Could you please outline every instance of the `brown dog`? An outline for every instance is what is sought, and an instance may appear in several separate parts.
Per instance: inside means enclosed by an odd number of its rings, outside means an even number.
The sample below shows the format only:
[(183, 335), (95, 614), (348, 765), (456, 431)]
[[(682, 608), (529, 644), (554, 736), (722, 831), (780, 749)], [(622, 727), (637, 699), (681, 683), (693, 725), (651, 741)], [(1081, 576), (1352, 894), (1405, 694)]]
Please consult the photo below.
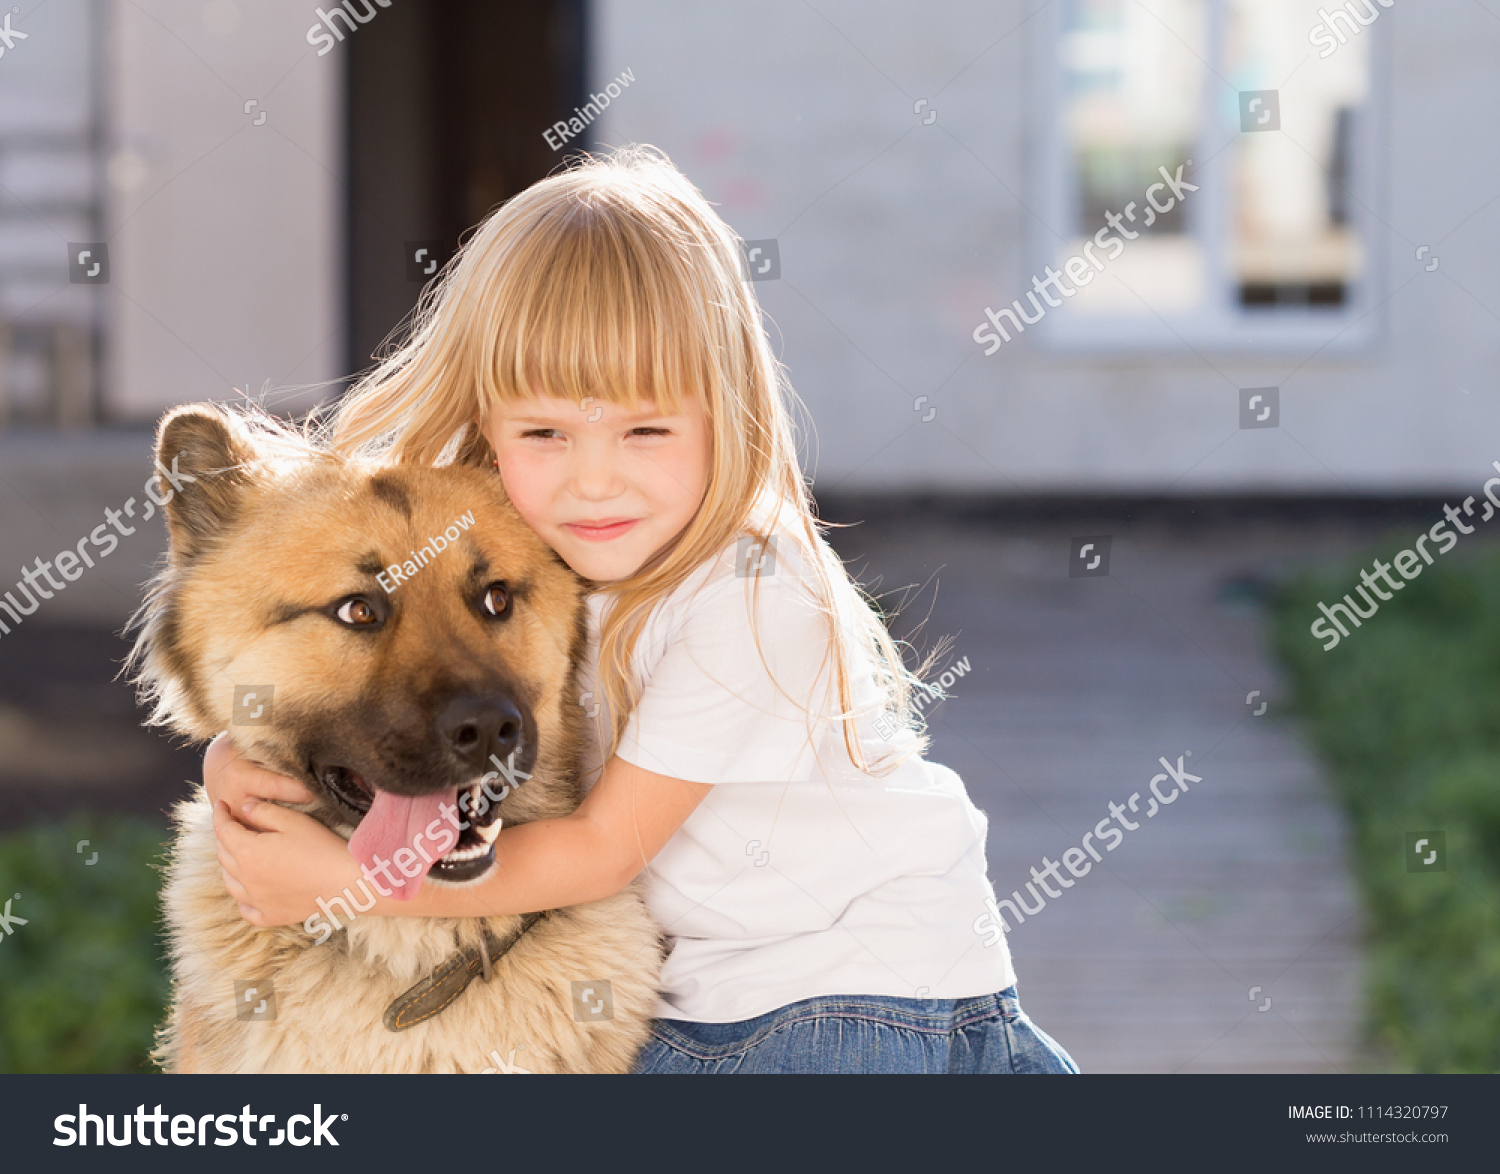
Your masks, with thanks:
[[(413, 468), (348, 461), (323, 452), (289, 431), (204, 405), (169, 412), (158, 429), (157, 458), (179, 484), (166, 508), (170, 554), (133, 623), (142, 627), (131, 660), (157, 723), (199, 740), (229, 729), (240, 753), (303, 782), (317, 798), (303, 809), (333, 830), (391, 887), (472, 882), (492, 868), (498, 826), (564, 815), (580, 803), (579, 757), (583, 727), (573, 683), (586, 638), (580, 582), (509, 506), (498, 476), (470, 467)], [(181, 803), (164, 899), (175, 995), (158, 1039), (157, 1062), (172, 1072), (625, 1072), (647, 1037), (661, 956), (660, 939), (635, 888), (599, 902), (525, 918), (441, 919), (358, 917), (370, 890), (329, 895), (307, 927), (257, 928), (242, 920), (221, 879), (209, 804), (201, 794)]]

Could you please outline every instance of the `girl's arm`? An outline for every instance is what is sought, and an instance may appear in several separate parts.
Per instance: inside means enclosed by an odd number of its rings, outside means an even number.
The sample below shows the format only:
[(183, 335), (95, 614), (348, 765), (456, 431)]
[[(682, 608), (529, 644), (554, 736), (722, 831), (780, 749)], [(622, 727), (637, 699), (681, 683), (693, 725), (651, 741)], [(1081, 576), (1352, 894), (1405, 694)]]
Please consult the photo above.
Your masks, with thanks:
[[(380, 896), (367, 915), (457, 917), (518, 914), (596, 901), (617, 893), (651, 861), (712, 788), (651, 772), (614, 756), (578, 809), (568, 816), (502, 829), (495, 845), (496, 864), (482, 880), (465, 886), (423, 884), (415, 897), (405, 902)], [(345, 842), (306, 815), (271, 804), (253, 804), (255, 830), (235, 821), (227, 805), (216, 804), (214, 819), (226, 886), (251, 924), (270, 926), (300, 922), (318, 912), (317, 900), (340, 896), (345, 888), (355, 889), (364, 879)]]

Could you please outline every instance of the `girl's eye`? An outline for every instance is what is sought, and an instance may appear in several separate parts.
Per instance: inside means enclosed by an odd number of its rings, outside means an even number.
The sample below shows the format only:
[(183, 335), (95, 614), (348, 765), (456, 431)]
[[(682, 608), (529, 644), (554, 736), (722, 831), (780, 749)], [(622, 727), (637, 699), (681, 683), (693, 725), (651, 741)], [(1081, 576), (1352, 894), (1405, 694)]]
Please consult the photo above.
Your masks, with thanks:
[(482, 598), (482, 606), (487, 614), (496, 618), (505, 618), (510, 612), (511, 603), (509, 591), (505, 583), (501, 582), (495, 582), (487, 587)]
[(556, 438), (559, 435), (557, 429), (532, 429), (524, 431), (520, 434), (522, 439), (536, 439), (547, 440)]
[(632, 430), (632, 434), (648, 436), (666, 436), (671, 435), (670, 429), (659, 427), (640, 427)]
[(354, 597), (344, 602), (339, 608), (336, 614), (340, 621), (351, 627), (367, 627), (379, 622), (379, 617), (372, 606), (362, 597)]

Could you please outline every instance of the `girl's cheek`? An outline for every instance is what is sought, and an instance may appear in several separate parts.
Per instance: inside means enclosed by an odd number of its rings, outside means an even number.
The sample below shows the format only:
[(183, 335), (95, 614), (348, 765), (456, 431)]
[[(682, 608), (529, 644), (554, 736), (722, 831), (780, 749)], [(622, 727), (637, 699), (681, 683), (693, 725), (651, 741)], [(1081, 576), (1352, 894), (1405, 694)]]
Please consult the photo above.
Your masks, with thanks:
[(536, 530), (541, 520), (540, 496), (537, 492), (537, 478), (529, 476), (524, 463), (501, 455), (499, 459), (499, 480), (505, 487), (505, 494), (527, 525)]
[(536, 507), (536, 503), (525, 496), (524, 492), (519, 494), (511, 490), (509, 483), (507, 483), (507, 490), (516, 509), (526, 524), (540, 535), (544, 533), (548, 519), (543, 511)]

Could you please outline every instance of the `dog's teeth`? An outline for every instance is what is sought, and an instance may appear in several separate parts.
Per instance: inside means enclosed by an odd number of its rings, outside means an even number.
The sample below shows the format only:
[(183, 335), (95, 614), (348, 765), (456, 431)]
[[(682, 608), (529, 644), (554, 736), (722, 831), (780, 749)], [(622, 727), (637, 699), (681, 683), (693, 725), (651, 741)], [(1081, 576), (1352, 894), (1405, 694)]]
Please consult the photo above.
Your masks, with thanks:
[(497, 818), (493, 824), (487, 827), (477, 827), (475, 830), (486, 846), (494, 844), (499, 833), (503, 822), (501, 819)]
[(456, 863), (465, 862), (483, 857), (490, 849), (490, 845), (485, 843), (454, 850), (442, 858), (445, 862)]

